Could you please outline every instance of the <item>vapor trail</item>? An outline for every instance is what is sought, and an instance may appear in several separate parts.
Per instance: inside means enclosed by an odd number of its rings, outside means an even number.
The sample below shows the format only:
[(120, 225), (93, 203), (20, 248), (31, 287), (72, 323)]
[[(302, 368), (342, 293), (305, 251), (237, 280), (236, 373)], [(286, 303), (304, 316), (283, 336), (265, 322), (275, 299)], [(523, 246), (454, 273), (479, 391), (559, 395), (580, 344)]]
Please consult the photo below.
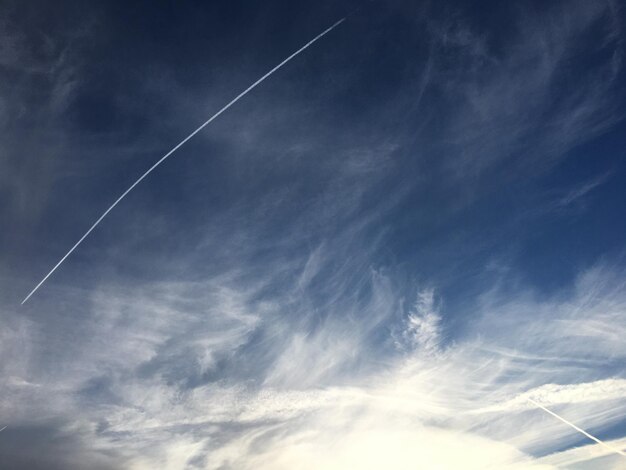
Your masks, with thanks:
[(626, 457), (626, 453), (619, 449), (615, 448), (593, 436), (582, 429), (553, 412), (532, 399), (527, 398), (528, 401), (549, 414), (553, 416), (574, 429), (587, 437), (592, 440), (616, 453)]
[(7, 427), (8, 426), (5, 426), (1, 428), (0, 431), (0, 432), (4, 431)]
[(87, 231), (40, 282), (35, 287), (24, 299), (21, 303), (23, 305), (56, 270), (65, 260), (100, 223), (113, 208), (147, 176), (157, 167), (184, 144), (210, 123), (265, 80), (284, 65), (309, 47), (340, 24), (345, 21), (346, 16), (325, 30), (289, 56), (243, 91), (179, 143), (154, 164), (129, 187), (95, 222)]

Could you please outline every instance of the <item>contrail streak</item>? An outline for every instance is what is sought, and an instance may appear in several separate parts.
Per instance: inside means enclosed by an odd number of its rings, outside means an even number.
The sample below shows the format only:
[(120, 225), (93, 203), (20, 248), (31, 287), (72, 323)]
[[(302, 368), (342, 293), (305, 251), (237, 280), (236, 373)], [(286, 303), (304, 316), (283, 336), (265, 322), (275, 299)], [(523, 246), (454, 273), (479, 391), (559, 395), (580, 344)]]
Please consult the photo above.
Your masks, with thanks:
[(5, 426), (1, 428), (0, 431), (1, 432), (5, 430), (8, 426)]
[(602, 441), (558, 415), (540, 404), (533, 399), (527, 398), (528, 401), (549, 414), (553, 416), (574, 429), (587, 437), (592, 440), (616, 453), (622, 455), (620, 456), (626, 457), (626, 453), (619, 449), (615, 448), (608, 444)]
[(55, 271), (65, 260), (101, 222), (114, 207), (120, 202), (145, 178), (157, 167), (184, 144), (233, 105), (275, 72), (291, 60), (346, 20), (346, 16), (325, 30), (289, 56), (247, 88), (190, 134), (162, 157), (154, 164), (129, 187), (96, 221), (76, 243), (61, 259), (52, 269), (35, 287), (24, 299), (21, 303), (23, 305)]

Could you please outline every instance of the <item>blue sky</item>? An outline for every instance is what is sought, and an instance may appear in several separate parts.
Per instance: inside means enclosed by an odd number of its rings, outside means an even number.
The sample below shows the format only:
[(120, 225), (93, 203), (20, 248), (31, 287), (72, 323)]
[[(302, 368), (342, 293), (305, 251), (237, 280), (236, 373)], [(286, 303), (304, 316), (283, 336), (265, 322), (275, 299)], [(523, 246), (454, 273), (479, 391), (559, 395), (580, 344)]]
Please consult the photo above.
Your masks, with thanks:
[[(0, 9), (0, 328), (0, 451), (0, 467), (36, 469), (113, 469), (472, 468), (623, 469), (624, 459), (529, 403), (530, 397), (619, 450), (626, 448), (626, 288), (626, 160), (624, 10), (618, 1), (424, 2), (252, 1), (92, 3), (7, 1)], [(177, 151), (129, 194), (23, 306), (20, 302), (122, 192), (167, 151), (280, 61), (347, 14), (348, 19), (274, 74)]]

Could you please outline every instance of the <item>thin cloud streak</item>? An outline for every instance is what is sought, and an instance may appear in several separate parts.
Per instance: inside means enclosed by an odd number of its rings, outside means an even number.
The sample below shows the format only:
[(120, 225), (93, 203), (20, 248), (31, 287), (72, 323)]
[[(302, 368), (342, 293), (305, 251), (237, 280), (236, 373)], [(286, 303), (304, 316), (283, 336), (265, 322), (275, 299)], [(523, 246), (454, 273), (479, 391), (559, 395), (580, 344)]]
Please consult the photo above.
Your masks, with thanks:
[(289, 56), (243, 91), (179, 143), (154, 164), (133, 183), (96, 221), (87, 231), (40, 282), (35, 287), (24, 299), (21, 303), (22, 305), (32, 296), (66, 259), (101, 222), (115, 206), (125, 198), (138, 184), (171, 155), (199, 132), (242, 98), (283, 66), (324, 36), (345, 21), (347, 17), (344, 17), (325, 30)]
[(531, 398), (527, 398), (528, 401), (547, 413), (553, 416), (574, 429), (584, 435), (590, 439), (620, 455), (626, 458), (626, 453), (618, 449), (613, 447), (597, 438), (570, 422), (560, 416), (552, 411), (548, 409)]

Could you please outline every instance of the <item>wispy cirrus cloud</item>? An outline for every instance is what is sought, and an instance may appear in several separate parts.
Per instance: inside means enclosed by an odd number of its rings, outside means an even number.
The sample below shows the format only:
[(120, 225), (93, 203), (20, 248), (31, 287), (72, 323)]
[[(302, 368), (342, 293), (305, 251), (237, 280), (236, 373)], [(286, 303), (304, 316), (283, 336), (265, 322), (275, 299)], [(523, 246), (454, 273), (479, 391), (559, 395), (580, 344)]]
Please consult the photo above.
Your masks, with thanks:
[[(623, 32), (615, 6), (610, 2), (580, 3), (573, 5), (556, 4), (547, 8), (544, 15), (521, 14), (509, 25), (513, 33), (505, 37), (490, 37), (475, 29), (461, 18), (453, 18), (433, 28), (433, 41), (444, 51), (433, 80), (448, 96), (454, 112), (450, 114), (446, 131), (447, 152), (456, 156), (448, 162), (450, 169), (462, 179), (488, 171), (505, 172), (513, 168), (527, 172), (551, 167), (573, 146), (608, 129), (621, 116), (613, 100), (621, 76), (622, 38)], [(596, 52), (603, 48), (612, 58), (599, 67), (589, 68), (575, 77), (571, 75), (577, 64)], [(592, 50), (582, 47), (582, 38), (600, 29), (602, 40)]]
[[(443, 341), (438, 333), (429, 330), (426, 341), (417, 341), (411, 353), (377, 359), (382, 347), (371, 333), (382, 324), (393, 322), (399, 301), (387, 276), (373, 273), (371, 281), (380, 293), (361, 306), (362, 324), (330, 318), (304, 334), (283, 312), (286, 302), (269, 302), (264, 312), (252, 307), (256, 295), (201, 283), (157, 288), (158, 294), (133, 290), (132, 294), (111, 291), (94, 299), (89, 316), (92, 334), (79, 346), (80, 356), (69, 351), (74, 360), (64, 359), (65, 371), (34, 385), (25, 370), (12, 372), (16, 379), (2, 392), (21, 390), (25, 407), (37, 395), (47, 396), (43, 416), (71, 415), (89, 403), (90, 412), (81, 416), (87, 422), (98, 419), (98, 430), (90, 434), (94, 444), (122, 452), (138, 468), (160, 465), (178, 466), (195, 462), (200, 467), (286, 468), (305, 458), (313, 467), (372, 463), (396, 458), (399, 465), (428, 457), (452, 469), (459, 453), (468, 469), (491, 463), (501, 468), (554, 468), (520, 453), (519, 449), (545, 454), (578, 437), (571, 430), (519, 403), (527, 395), (549, 404), (566, 406), (565, 413), (580, 426), (589, 426), (597, 431), (621, 422), (624, 382), (605, 368), (599, 369), (596, 361), (619, 361), (624, 352), (610, 337), (610, 325), (625, 315), (623, 292), (615, 287), (615, 274), (599, 269), (583, 276), (573, 297), (539, 303), (520, 292), (513, 303), (496, 292), (487, 293), (477, 323), (490, 324), (494, 331), (505, 325), (509, 336), (490, 334), (490, 328), (471, 330), (436, 352), (432, 346)], [(596, 343), (583, 350), (572, 350), (558, 325), (567, 321), (575, 331), (585, 331), (588, 318), (594, 318)], [(432, 313), (433, 291), (422, 290), (416, 303)], [(14, 396), (4, 410), (9, 420), (20, 420)], [(536, 321), (527, 321), (531, 312), (544, 322), (543, 328), (535, 330)], [(387, 445), (373, 447), (366, 443), (377, 435)], [(406, 334), (415, 335), (409, 319), (415, 311), (407, 311)], [(407, 440), (424, 443), (402, 451)], [(294, 277), (293, 292), (301, 292), (301, 281)], [(612, 304), (612, 317), (597, 314)], [(320, 451), (329, 446), (337, 449), (332, 455)], [(459, 445), (457, 455), (442, 451)], [(125, 435), (123, 448), (115, 443)], [(31, 354), (39, 355), (45, 352), (36, 348)]]
[[(519, 276), (520, 267), (499, 256), (493, 238), (510, 219), (489, 221), (480, 197), (553, 167), (572, 147), (601, 133), (621, 116), (612, 93), (619, 85), (621, 33), (612, 4), (581, 2), (514, 14), (502, 39), (461, 12), (441, 20), (422, 6), (417, 16), (384, 14), (348, 25), (336, 47), (293, 66), (191, 146), (187, 153), (145, 185), (35, 303), (20, 311), (15, 303), (34, 277), (4, 263), (0, 335), (1, 367), (0, 408), (3, 426), (0, 453), (22, 446), (26, 436), (62, 468), (166, 468), (292, 468), (304, 462), (314, 468), (438, 465), (445, 468), (542, 468), (617, 466), (616, 460), (593, 445), (568, 450), (584, 442), (575, 431), (522, 401), (533, 397), (608, 442), (623, 424), (625, 277), (620, 264), (577, 265), (577, 279), (552, 293), (539, 290)], [(49, 219), (10, 200), (11, 209), (44, 229), (27, 232), (42, 241), (25, 270), (43, 270), (63, 250), (71, 230), (89, 222), (168, 140), (231, 92), (227, 85), (195, 84), (159, 62), (137, 62), (134, 78), (109, 93), (124, 124), (71, 130), (62, 105), (51, 128), (63, 138), (62, 152), (73, 164), (72, 185), (38, 199)], [(610, 179), (596, 178), (554, 198), (569, 205), (620, 176), (616, 169)], [(58, 65), (78, 81), (62, 81), (73, 91), (57, 95), (67, 104), (80, 87), (85, 57), (72, 66), (69, 55)], [(229, 63), (214, 73), (233, 86), (266, 62), (251, 59), (243, 72)], [(596, 48), (583, 40), (589, 33), (602, 40), (594, 44), (610, 57), (573, 75)], [(477, 239), (466, 236), (467, 207), (481, 214)], [(399, 43), (385, 40), (391, 27), (371, 28), (378, 21), (409, 30)], [(129, 119), (152, 106), (159, 107), (160, 122)], [(27, 462), (15, 451), (10, 457), (24, 467), (44, 467), (46, 459)], [(26, 192), (37, 183), (23, 181), (10, 165), (7, 174)], [(394, 55), (407, 38), (427, 46)], [(373, 70), (391, 84), (388, 89), (367, 80)], [(520, 231), (497, 241), (506, 245), (525, 235)], [(14, 106), (30, 102), (16, 93)], [(258, 44), (276, 44), (261, 34)], [(70, 214), (58, 210), (72, 200)], [(485, 256), (499, 269), (486, 268)], [(76, 157), (87, 148), (89, 159)]]

